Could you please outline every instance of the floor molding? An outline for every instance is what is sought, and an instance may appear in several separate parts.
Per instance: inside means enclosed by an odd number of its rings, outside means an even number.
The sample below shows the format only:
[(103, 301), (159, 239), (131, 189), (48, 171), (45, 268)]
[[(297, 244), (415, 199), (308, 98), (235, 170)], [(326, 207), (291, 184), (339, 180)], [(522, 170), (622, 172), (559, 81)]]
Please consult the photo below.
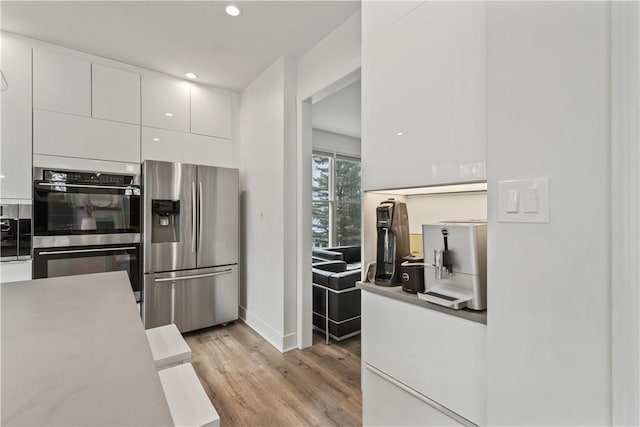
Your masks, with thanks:
[(259, 316), (242, 306), (239, 306), (239, 316), (247, 325), (261, 336), (274, 347), (282, 353), (286, 352), (297, 347), (297, 333), (292, 333), (284, 336), (276, 330)]

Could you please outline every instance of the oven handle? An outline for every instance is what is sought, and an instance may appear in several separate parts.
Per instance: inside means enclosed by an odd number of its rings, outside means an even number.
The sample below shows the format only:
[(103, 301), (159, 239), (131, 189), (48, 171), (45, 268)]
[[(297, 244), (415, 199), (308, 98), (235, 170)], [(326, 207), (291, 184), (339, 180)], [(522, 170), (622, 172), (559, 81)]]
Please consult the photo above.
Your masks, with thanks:
[(129, 247), (103, 248), (91, 249), (68, 250), (50, 251), (43, 251), (36, 254), (41, 255), (48, 255), (69, 254), (81, 253), (102, 252), (110, 252), (124, 250), (134, 250), (138, 248), (131, 246)]
[(46, 182), (44, 183), (38, 183), (39, 186), (55, 187), (64, 186), (62, 187), (82, 188), (105, 189), (117, 189), (128, 190), (126, 189), (133, 190), (138, 188), (134, 186), (112, 186), (100, 185), (78, 184), (70, 184), (62, 182), (58, 183)]
[(221, 271), (203, 274), (199, 274), (186, 276), (163, 278), (153, 280), (157, 283), (164, 282), (172, 282), (176, 281), (189, 280), (193, 279), (210, 277), (222, 275), (231, 273), (234, 270), (230, 269)]

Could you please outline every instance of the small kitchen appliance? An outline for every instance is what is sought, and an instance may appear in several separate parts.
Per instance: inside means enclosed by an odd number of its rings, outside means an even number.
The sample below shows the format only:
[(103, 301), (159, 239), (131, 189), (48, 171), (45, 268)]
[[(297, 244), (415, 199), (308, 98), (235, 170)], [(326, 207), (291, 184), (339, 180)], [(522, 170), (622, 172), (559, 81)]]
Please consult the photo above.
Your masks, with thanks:
[(400, 267), (405, 256), (409, 255), (409, 228), (406, 204), (392, 199), (385, 200), (376, 208), (377, 246), (376, 269), (375, 284), (383, 286), (396, 286), (401, 284), (401, 280)]
[(401, 271), (402, 287), (403, 291), (415, 294), (419, 292), (424, 292), (425, 287), (424, 282), (424, 257), (417, 254), (412, 254), (405, 257), (404, 261), (401, 265)]
[(487, 230), (486, 221), (457, 221), (423, 225), (423, 243), (425, 257), (432, 257), (431, 262), (425, 262), (424, 276), (425, 280), (425, 292), (417, 294), (421, 299), (454, 309), (468, 308), (474, 310), (485, 310), (487, 306), (487, 252), (486, 248)]

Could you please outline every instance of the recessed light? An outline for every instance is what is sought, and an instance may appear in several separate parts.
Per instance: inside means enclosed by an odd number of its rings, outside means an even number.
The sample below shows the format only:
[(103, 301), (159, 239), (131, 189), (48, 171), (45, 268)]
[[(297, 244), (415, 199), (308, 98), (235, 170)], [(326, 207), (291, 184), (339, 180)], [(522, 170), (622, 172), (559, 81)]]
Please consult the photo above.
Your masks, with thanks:
[(155, 142), (157, 142), (161, 139), (157, 138), (154, 138), (152, 140)]
[(240, 15), (240, 10), (237, 6), (233, 5), (228, 5), (225, 10), (227, 14), (234, 17)]
[(197, 74), (191, 72), (187, 72), (186, 74), (185, 72), (185, 77), (186, 77), (190, 79), (195, 79), (197, 78)]
[(168, 112), (164, 114), (166, 115), (165, 116), (169, 117), (173, 117), (173, 113)]
[(399, 136), (403, 136), (403, 132), (397, 132), (397, 134), (395, 135)]
[(5, 175), (0, 175), (0, 179), (6, 178), (5, 177)]

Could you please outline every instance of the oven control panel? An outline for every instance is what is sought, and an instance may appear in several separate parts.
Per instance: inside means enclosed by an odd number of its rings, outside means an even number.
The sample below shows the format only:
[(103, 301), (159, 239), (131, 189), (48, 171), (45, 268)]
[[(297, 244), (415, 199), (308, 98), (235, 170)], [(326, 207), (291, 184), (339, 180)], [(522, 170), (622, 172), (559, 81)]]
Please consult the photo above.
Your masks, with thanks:
[(73, 171), (65, 171), (43, 170), (43, 180), (48, 181), (56, 181), (68, 183), (85, 184), (121, 185), (132, 185), (134, 182), (134, 176), (128, 175), (121, 175), (100, 173)]

